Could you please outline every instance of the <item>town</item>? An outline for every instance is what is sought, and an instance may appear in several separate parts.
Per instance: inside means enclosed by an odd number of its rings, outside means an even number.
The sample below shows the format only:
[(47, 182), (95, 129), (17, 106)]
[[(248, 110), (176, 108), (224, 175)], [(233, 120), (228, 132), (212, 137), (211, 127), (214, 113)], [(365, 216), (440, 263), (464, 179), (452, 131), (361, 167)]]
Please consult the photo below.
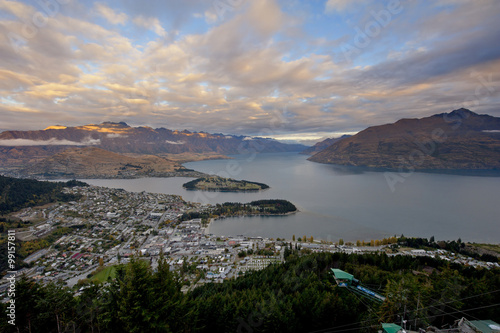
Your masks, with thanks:
[(440, 249), (429, 251), (421, 249), (400, 249), (396, 251), (390, 245), (360, 246), (350, 243), (343, 244), (303, 238), (297, 241), (293, 240), (238, 236), (217, 236), (209, 233), (209, 221), (199, 218), (186, 220), (187, 213), (212, 211), (213, 206), (184, 201), (181, 196), (143, 192), (139, 193), (94, 186), (80, 186), (64, 189), (66, 193), (79, 195), (81, 200), (25, 209), (16, 214), (22, 221), (37, 221), (29, 230), (17, 232), (16, 238), (26, 241), (42, 238), (59, 229), (65, 232), (48, 247), (37, 251), (25, 258), (24, 262), (30, 266), (4, 276), (0, 283), (0, 297), (5, 300), (5, 294), (9, 284), (7, 279), (14, 274), (24, 274), (42, 282), (61, 280), (71, 287), (83, 286), (92, 280), (105, 282), (108, 276), (112, 276), (114, 266), (127, 262), (131, 256), (138, 256), (149, 261), (154, 269), (160, 254), (164, 255), (172, 270), (177, 271), (184, 281), (183, 292), (208, 282), (221, 282), (244, 274), (249, 271), (262, 269), (271, 264), (284, 262), (286, 248), (300, 249), (301, 253), (324, 252), (341, 252), (348, 253), (383, 252), (390, 256), (400, 255), (437, 257), (443, 260), (479, 268), (500, 267), (498, 263), (486, 262)]

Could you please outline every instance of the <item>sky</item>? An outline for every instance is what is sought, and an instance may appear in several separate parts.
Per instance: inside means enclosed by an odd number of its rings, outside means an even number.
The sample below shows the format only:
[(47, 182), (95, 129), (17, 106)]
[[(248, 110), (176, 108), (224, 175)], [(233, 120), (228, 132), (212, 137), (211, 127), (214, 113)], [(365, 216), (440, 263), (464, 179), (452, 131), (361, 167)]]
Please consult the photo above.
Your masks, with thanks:
[(108, 121), (123, 121), (132, 126), (164, 127), (169, 129), (267, 137), (311, 143), (323, 138), (355, 133), (369, 126), (391, 123), (403, 118), (418, 118), (465, 107), (477, 113), (500, 116), (500, 0), (442, 0), (428, 1), (406, 0), (123, 0), (96, 1), (86, 0), (0, 0), (0, 130), (37, 130), (53, 125), (75, 126)]

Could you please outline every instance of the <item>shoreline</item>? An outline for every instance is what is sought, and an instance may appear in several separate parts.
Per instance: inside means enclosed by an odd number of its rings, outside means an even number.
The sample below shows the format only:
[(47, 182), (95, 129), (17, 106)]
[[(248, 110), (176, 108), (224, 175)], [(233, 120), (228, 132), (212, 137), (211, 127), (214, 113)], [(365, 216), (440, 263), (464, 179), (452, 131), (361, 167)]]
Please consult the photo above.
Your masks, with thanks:
[(56, 181), (60, 180), (62, 181), (78, 179), (76, 180), (82, 180), (82, 181), (87, 179), (90, 180), (94, 179), (105, 180), (127, 180), (131, 179), (152, 178), (177, 178), (175, 177), (183, 178), (181, 177), (190, 178), (198, 178), (208, 176), (207, 174), (201, 172), (195, 171), (188, 171), (186, 172), (174, 172), (162, 174), (133, 175), (127, 176), (118, 176), (88, 175), (84, 176), (80, 175), (61, 175), (46, 177), (42, 177), (26, 175), (17, 175), (2, 174), (3, 176), (16, 178), (23, 179), (33, 179), (41, 181)]
[(227, 216), (221, 216), (211, 220), (220, 220), (228, 218), (239, 217), (257, 217), (255, 216), (262, 217), (279, 217), (292, 215), (297, 213), (300, 212), (298, 209), (296, 211), (279, 214), (243, 214)]
[(416, 168), (412, 171), (405, 171), (408, 169), (402, 170), (393, 168), (364, 166), (346, 165), (325, 162), (311, 161), (307, 159), (311, 162), (330, 166), (339, 172), (350, 173), (358, 173), (356, 174), (367, 172), (390, 173), (407, 174), (418, 173), (431, 174), (446, 175), (465, 176), (488, 177), (500, 177), (500, 169), (420, 169)]

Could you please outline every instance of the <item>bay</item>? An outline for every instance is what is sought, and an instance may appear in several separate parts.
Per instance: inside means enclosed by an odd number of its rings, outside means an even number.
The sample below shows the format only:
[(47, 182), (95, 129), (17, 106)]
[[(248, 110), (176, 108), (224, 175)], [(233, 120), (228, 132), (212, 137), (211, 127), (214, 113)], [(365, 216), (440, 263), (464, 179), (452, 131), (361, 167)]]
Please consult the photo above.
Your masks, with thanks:
[(384, 172), (363, 171), (309, 162), (307, 156), (294, 153), (272, 153), (252, 155), (234, 155), (231, 160), (212, 160), (186, 163), (185, 167), (199, 171), (269, 184), (270, 189), (258, 192), (244, 193), (189, 191), (182, 188), (182, 184), (193, 178), (94, 179), (85, 181), (91, 184), (134, 191), (143, 191), (181, 195), (186, 200), (204, 203), (247, 202), (260, 199), (285, 199), (294, 203), (301, 210), (296, 214), (279, 217), (241, 217), (221, 219), (211, 223), (209, 232), (218, 235), (239, 235), (290, 238), (304, 236), (337, 242), (341, 238), (347, 241), (378, 239), (395, 235), (422, 237), (432, 237), (441, 240), (461, 239), (465, 241), (500, 243), (500, 204), (498, 193), (500, 186), (500, 177), (485, 177), (458, 175), (419, 173), (407, 174), (391, 187)]

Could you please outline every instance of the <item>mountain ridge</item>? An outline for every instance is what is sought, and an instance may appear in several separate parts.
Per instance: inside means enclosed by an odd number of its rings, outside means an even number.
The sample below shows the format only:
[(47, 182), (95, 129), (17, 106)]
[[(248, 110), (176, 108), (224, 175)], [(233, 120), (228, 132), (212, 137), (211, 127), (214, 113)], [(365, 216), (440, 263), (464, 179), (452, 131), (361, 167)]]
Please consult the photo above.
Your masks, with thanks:
[[(163, 127), (155, 129), (147, 126), (133, 127), (124, 122), (104, 122), (100, 124), (90, 124), (78, 126), (69, 126), (57, 125), (49, 126), (42, 130), (26, 131), (5, 131), (0, 134), (0, 170), (5, 173), (11, 175), (22, 173), (36, 174), (35, 170), (25, 167), (29, 165), (52, 165), (57, 169), (57, 164), (51, 164), (51, 157), (72, 148), (94, 147), (113, 153), (124, 155), (153, 155), (161, 158), (178, 155), (183, 157), (171, 159), (186, 161), (186, 156), (196, 156), (196, 161), (205, 158), (224, 157), (229, 154), (234, 154), (260, 152), (278, 152), (301, 151), (307, 147), (296, 144), (285, 144), (272, 139), (254, 137), (196, 132), (172, 130)], [(121, 156), (118, 160), (126, 158)]]
[(118, 153), (156, 154), (161, 153), (181, 153), (185, 152), (202, 153), (213, 153), (236, 154), (249, 149), (253, 146), (258, 147), (260, 152), (302, 151), (306, 146), (295, 144), (284, 144), (272, 139), (268, 139), (257, 137), (217, 134), (212, 134), (204, 132), (196, 132), (172, 130), (162, 127), (154, 129), (146, 126), (132, 127), (124, 122), (104, 122), (100, 124), (91, 124), (70, 127), (59, 125), (50, 126), (42, 130), (26, 131), (5, 131), (0, 134), (0, 146), (80, 146), (94, 146)]
[(322, 151), (312, 156), (308, 160), (321, 163), (395, 170), (493, 170), (500, 169), (500, 118), (487, 115), (480, 115), (466, 109), (459, 109), (451, 112), (438, 114), (423, 118), (401, 119), (394, 123), (370, 127), (349, 138), (334, 143)]

